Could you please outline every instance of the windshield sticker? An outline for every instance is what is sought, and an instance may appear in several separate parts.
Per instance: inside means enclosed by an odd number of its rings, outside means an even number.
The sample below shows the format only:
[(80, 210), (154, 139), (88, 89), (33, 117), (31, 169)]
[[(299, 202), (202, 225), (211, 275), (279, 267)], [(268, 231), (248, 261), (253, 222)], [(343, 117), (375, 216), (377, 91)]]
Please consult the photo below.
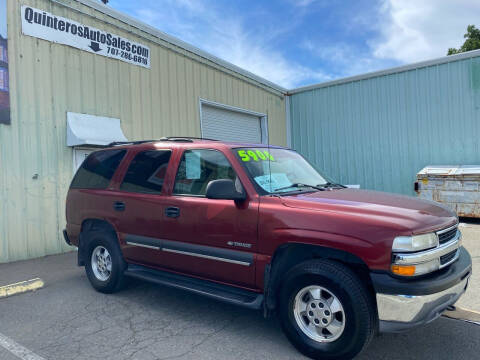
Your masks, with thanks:
[(291, 186), (292, 182), (290, 181), (285, 173), (274, 173), (265, 175), (261, 176), (258, 176), (254, 178), (258, 185), (262, 187), (265, 191), (272, 192), (280, 188)]
[(266, 150), (264, 151), (260, 150), (256, 150), (252, 149), (254, 150), (240, 150), (239, 149), (238, 154), (243, 162), (256, 161), (275, 161), (273, 156)]
[(187, 179), (196, 180), (201, 178), (200, 158), (199, 154), (198, 154), (194, 152), (186, 152), (185, 154), (186, 176)]

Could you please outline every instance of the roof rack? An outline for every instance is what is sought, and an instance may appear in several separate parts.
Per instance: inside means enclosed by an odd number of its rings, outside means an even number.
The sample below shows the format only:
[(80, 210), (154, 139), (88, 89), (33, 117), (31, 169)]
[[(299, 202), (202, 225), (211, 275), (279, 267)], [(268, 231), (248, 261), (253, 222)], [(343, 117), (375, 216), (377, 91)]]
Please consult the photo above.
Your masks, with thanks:
[(138, 141), (123, 141), (125, 142), (120, 141), (112, 142), (107, 145), (108, 146), (115, 146), (130, 145), (134, 145), (146, 143), (150, 142), (154, 142), (157, 140), (142, 140)]
[(182, 136), (180, 137), (164, 137), (160, 138), (160, 141), (169, 141), (188, 142), (193, 142), (193, 140), (199, 140), (216, 141), (220, 141), (216, 139), (203, 138), (201, 137), (194, 137)]
[(136, 145), (145, 143), (163, 141), (185, 142), (193, 142), (193, 140), (195, 140), (219, 141), (220, 140), (198, 137), (187, 137), (184, 136), (180, 137), (163, 137), (158, 140), (151, 140), (129, 141), (120, 141), (112, 142), (107, 145), (108, 146), (112, 147), (113, 146), (132, 145)]

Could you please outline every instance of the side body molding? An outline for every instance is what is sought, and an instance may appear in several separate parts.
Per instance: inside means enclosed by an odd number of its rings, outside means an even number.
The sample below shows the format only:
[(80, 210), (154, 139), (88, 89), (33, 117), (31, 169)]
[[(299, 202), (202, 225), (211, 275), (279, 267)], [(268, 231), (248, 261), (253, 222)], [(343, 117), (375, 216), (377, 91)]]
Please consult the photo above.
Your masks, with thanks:
[(130, 234), (126, 234), (125, 240), (128, 245), (146, 247), (156, 250), (203, 258), (230, 263), (246, 266), (251, 266), (253, 263), (254, 257), (252, 253), (201, 245), (155, 238), (148, 237)]

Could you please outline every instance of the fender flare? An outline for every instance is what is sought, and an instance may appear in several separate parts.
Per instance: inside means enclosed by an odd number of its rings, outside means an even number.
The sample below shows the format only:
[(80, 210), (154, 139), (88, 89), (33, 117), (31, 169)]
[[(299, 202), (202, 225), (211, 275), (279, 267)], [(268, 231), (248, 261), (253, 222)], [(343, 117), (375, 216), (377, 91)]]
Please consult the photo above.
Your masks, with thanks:
[(373, 288), (369, 274), (369, 269), (365, 262), (357, 256), (349, 252), (332, 248), (316, 245), (304, 243), (288, 243), (282, 245), (276, 249), (271, 262), (265, 267), (264, 280), (264, 315), (268, 316), (271, 312), (275, 310), (277, 303), (277, 294), (281, 285), (282, 275), (293, 266), (304, 261), (314, 259), (329, 259), (337, 261), (359, 270), (364, 274), (360, 274), (369, 284)]
[(77, 263), (78, 266), (84, 266), (86, 259), (86, 253), (89, 244), (89, 240), (84, 236), (85, 232), (97, 230), (97, 231), (101, 230), (112, 233), (116, 238), (119, 246), (119, 240), (118, 235), (114, 227), (111, 223), (104, 219), (94, 218), (88, 218), (83, 221), (81, 226), (81, 230), (79, 236), (78, 246)]

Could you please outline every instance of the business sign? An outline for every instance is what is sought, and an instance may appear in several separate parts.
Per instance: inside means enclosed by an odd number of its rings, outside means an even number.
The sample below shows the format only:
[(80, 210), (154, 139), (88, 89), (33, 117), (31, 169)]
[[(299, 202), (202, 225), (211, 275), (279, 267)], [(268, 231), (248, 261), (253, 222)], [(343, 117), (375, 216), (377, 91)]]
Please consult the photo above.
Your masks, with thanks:
[(53, 42), (70, 46), (93, 53), (116, 59), (140, 66), (150, 68), (150, 51), (149, 47), (114, 34), (91, 27), (66, 18), (60, 17), (44, 11), (24, 5), (21, 9), (22, 23), (22, 30), (23, 34)]
[(0, 0), (0, 124), (10, 124), (10, 107), (9, 84), (8, 59), (7, 24), (7, 0)]

